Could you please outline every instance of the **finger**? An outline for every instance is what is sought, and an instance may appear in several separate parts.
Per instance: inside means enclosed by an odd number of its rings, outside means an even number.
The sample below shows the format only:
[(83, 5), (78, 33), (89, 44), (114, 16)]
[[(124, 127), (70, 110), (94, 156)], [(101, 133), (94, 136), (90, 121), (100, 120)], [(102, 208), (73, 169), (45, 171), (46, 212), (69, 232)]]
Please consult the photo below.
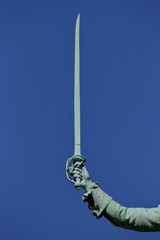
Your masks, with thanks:
[(76, 168), (73, 169), (80, 172), (82, 172), (82, 169), (76, 167)]
[(78, 167), (78, 168), (83, 166), (82, 162), (76, 162), (75, 164), (74, 162), (74, 167)]
[(84, 178), (78, 174), (74, 174), (73, 177), (74, 181), (77, 177), (78, 178), (82, 180)]
[(75, 181), (77, 178), (81, 180), (82, 180), (82, 177), (80, 175), (76, 174), (75, 173), (73, 177)]
[(82, 176), (82, 172), (75, 170), (74, 169), (73, 174), (78, 174)]

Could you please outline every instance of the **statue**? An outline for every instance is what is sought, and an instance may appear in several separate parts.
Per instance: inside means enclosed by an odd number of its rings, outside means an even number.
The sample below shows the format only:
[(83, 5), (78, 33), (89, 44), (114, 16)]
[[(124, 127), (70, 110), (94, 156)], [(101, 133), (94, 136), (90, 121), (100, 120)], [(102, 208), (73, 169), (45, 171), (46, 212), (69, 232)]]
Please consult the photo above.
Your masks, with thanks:
[[(153, 232), (160, 231), (160, 205), (155, 208), (128, 208), (121, 205), (115, 201), (111, 197), (101, 190), (97, 182), (92, 182), (89, 175), (88, 171), (84, 165), (85, 159), (81, 154), (81, 149), (80, 126), (80, 92), (79, 61), (79, 35), (80, 15), (78, 15), (76, 24), (75, 45), (75, 77), (74, 100), (74, 119), (75, 141), (75, 147), (74, 156), (68, 159), (66, 165), (66, 174), (68, 179), (74, 184), (77, 189), (83, 188), (86, 192), (82, 198), (84, 202), (88, 202), (89, 208), (98, 219), (103, 216), (110, 221), (113, 225), (127, 229), (143, 232)], [(72, 166), (70, 166), (70, 162), (74, 162)], [(68, 175), (70, 174), (73, 178), (73, 179)]]
[[(72, 167), (69, 168), (69, 173), (73, 176), (74, 180), (79, 179), (81, 180), (79, 182), (75, 182), (75, 187), (78, 188), (83, 187), (86, 192), (82, 198), (84, 202), (88, 202), (89, 208), (93, 211), (93, 215), (100, 219), (103, 216), (109, 220), (113, 225), (128, 229), (144, 232), (151, 232), (160, 231), (160, 205), (156, 208), (127, 208), (122, 206), (118, 203), (113, 200), (110, 196), (105, 193), (99, 188), (98, 183), (93, 183), (91, 180), (87, 170), (85, 166), (78, 167), (80, 165), (75, 163)], [(76, 156), (73, 157), (76, 159)]]

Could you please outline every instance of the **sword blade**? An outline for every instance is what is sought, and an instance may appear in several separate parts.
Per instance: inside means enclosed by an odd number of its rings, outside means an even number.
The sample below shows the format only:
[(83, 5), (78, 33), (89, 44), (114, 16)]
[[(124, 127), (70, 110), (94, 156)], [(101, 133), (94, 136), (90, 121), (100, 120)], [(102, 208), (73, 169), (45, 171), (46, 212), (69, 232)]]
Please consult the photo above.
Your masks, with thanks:
[(81, 155), (81, 143), (80, 124), (80, 51), (79, 40), (80, 22), (80, 14), (78, 14), (76, 23), (75, 34), (75, 58), (74, 77), (74, 132), (75, 142), (74, 155)]

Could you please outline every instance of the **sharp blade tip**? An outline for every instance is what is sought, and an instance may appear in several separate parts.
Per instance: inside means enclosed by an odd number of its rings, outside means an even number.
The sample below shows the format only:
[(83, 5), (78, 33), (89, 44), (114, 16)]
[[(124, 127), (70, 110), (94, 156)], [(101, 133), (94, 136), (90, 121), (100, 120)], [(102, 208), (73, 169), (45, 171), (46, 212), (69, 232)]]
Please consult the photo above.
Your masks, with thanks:
[(81, 20), (80, 19), (80, 12), (77, 16), (77, 21)]

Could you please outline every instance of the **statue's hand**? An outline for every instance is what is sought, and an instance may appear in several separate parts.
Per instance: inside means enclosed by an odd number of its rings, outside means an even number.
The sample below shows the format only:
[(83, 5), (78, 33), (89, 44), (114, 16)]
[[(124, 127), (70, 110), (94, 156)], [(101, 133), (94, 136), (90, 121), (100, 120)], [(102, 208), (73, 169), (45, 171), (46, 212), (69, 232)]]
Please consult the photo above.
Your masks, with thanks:
[(81, 167), (79, 167), (75, 162), (72, 173), (74, 180), (78, 178), (80, 179), (80, 182), (76, 183), (78, 182), (75, 183), (75, 187), (83, 187), (87, 192), (90, 187), (91, 183), (92, 183), (88, 172), (85, 166), (84, 165)]

